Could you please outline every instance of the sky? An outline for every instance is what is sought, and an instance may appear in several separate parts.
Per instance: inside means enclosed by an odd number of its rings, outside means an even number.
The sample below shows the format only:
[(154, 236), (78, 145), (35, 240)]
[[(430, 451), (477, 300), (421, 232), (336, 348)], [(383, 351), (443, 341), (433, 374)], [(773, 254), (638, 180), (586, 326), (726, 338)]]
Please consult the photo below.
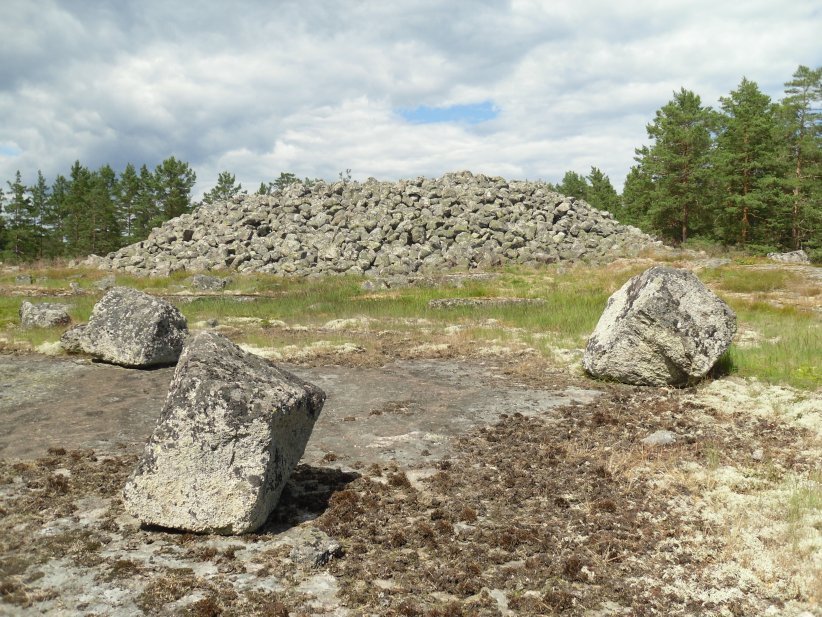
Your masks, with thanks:
[(468, 1), (302, 0), (241, 1), (191, 0), (90, 1), (4, 0), (0, 32), (0, 181), (10, 180), (19, 169), (25, 183), (33, 183), (39, 168), (50, 182), (58, 174), (67, 175), (75, 159), (94, 170), (107, 163), (120, 172), (128, 162), (152, 168), (171, 155), (188, 162), (197, 174), (196, 197), (212, 187), (220, 171), (231, 171), (249, 192), (285, 171), (304, 177), (334, 179), (348, 169), (354, 179), (394, 180), (464, 170), (516, 179), (559, 181), (566, 170), (587, 174), (594, 165), (607, 174), (619, 191), (633, 162), (634, 149), (648, 142), (645, 126), (680, 87), (693, 90), (712, 108), (746, 76), (777, 101), (798, 65), (822, 66), (822, 4), (817, 0)]

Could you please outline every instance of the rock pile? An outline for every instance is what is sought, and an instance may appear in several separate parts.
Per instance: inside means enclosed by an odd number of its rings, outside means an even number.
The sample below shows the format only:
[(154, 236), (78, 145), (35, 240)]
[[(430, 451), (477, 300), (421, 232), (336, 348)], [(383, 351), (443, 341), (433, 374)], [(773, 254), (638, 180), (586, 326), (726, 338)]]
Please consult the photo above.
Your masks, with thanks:
[(489, 267), (504, 263), (534, 264), (583, 259), (595, 261), (637, 252), (655, 242), (637, 229), (617, 223), (610, 213), (599, 211), (584, 202), (549, 191), (543, 183), (516, 181), (461, 172), (448, 174), (436, 180), (421, 178), (391, 182), (378, 181), (295, 184), (272, 196), (240, 195), (229, 202), (204, 205), (153, 230), (147, 239), (101, 258), (94, 256), (87, 262), (102, 268), (139, 274), (162, 275), (181, 270), (198, 271), (227, 268), (290, 275), (318, 273), (367, 273), (381, 276)]
[(636, 385), (684, 385), (704, 377), (730, 345), (736, 330), (736, 314), (691, 272), (663, 266), (655, 266), (632, 278), (609, 298), (606, 308), (587, 344), (583, 360), (584, 369), (593, 376)]

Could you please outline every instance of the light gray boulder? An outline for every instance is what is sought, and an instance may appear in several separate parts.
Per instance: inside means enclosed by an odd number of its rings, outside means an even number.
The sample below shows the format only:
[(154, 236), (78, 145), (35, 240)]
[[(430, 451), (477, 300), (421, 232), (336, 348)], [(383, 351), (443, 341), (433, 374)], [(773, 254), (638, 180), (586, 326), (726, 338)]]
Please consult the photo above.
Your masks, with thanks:
[(40, 303), (34, 304), (25, 300), (20, 306), (19, 313), (22, 326), (26, 328), (38, 327), (41, 328), (54, 327), (69, 324), (71, 319), (68, 313), (69, 306), (64, 304), (52, 303)]
[(194, 532), (237, 534), (253, 531), (263, 524), (276, 505), (284, 486), (302, 455), (325, 399), (323, 390), (277, 367), (269, 361), (244, 351), (219, 334), (205, 331), (192, 338), (186, 347), (177, 366), (161, 416), (142, 457), (124, 489), (126, 510), (144, 523)]
[(810, 264), (810, 259), (807, 253), (803, 250), (797, 250), (795, 251), (778, 253), (778, 252), (767, 253), (767, 257), (772, 261), (783, 263), (806, 264)]
[(222, 291), (226, 286), (228, 282), (228, 279), (201, 274), (196, 274), (190, 278), (190, 284), (194, 289), (206, 291)]
[(727, 305), (703, 285), (695, 275), (687, 271), (663, 266), (656, 266), (631, 279), (609, 298), (606, 308), (587, 344), (583, 360), (584, 369), (594, 377), (639, 385), (685, 385), (703, 377), (728, 348), (736, 331), (736, 315)]
[(82, 346), (84, 351), (101, 360), (126, 367), (145, 367), (175, 363), (179, 359), (188, 330), (186, 320), (179, 310), (164, 300), (130, 288), (116, 287), (104, 295), (95, 305), (88, 323), (82, 335)]

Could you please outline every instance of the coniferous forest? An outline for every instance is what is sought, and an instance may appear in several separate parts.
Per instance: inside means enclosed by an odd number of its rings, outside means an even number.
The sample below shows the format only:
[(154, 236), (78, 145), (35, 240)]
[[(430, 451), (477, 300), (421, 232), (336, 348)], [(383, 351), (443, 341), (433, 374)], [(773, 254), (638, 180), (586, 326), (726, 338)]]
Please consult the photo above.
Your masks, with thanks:
[[(616, 192), (607, 174), (593, 166), (587, 176), (569, 170), (558, 184), (550, 185), (555, 191), (583, 199), (596, 207), (613, 213), (620, 222), (633, 224), (673, 244), (704, 241), (760, 252), (804, 248), (817, 261), (822, 261), (822, 68), (799, 67), (785, 84), (784, 97), (775, 102), (752, 81), (743, 78), (736, 89), (720, 99), (718, 110), (704, 104), (699, 94), (682, 88), (658, 111), (646, 128), (649, 143), (635, 150), (635, 163), (625, 180), (622, 196)], [(0, 188), (0, 254), (4, 260), (17, 261), (104, 254), (145, 238), (151, 229), (200, 205), (191, 201), (196, 175), (188, 163), (171, 157), (151, 169), (130, 164), (118, 172), (107, 164), (93, 171), (77, 160), (66, 175), (60, 174), (50, 183), (40, 171), (34, 179), (24, 179), (19, 171)], [(229, 198), (244, 190), (232, 173), (221, 171), (215, 187), (204, 195), (203, 203)], [(283, 171), (275, 181), (261, 184), (257, 193), (271, 193), (298, 179), (294, 174)]]

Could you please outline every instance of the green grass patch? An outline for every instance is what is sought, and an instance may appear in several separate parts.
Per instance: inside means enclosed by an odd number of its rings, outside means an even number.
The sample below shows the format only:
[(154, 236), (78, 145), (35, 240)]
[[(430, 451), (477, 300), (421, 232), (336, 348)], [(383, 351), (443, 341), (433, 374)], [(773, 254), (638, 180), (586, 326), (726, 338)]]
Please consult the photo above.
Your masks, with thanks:
[(801, 282), (801, 276), (797, 273), (781, 269), (767, 269), (731, 268), (723, 267), (721, 268), (707, 269), (700, 273), (700, 279), (707, 283), (714, 283), (721, 289), (729, 292), (740, 293), (765, 293), (787, 288)]
[(822, 322), (816, 314), (791, 308), (778, 308), (762, 302), (732, 302), (732, 306), (737, 313), (739, 324), (751, 328), (762, 335), (763, 341), (757, 346), (746, 348), (732, 346), (729, 353), (733, 372), (743, 377), (754, 377), (769, 383), (784, 383), (799, 388), (812, 390), (822, 387), (822, 368), (819, 363), (822, 356)]

